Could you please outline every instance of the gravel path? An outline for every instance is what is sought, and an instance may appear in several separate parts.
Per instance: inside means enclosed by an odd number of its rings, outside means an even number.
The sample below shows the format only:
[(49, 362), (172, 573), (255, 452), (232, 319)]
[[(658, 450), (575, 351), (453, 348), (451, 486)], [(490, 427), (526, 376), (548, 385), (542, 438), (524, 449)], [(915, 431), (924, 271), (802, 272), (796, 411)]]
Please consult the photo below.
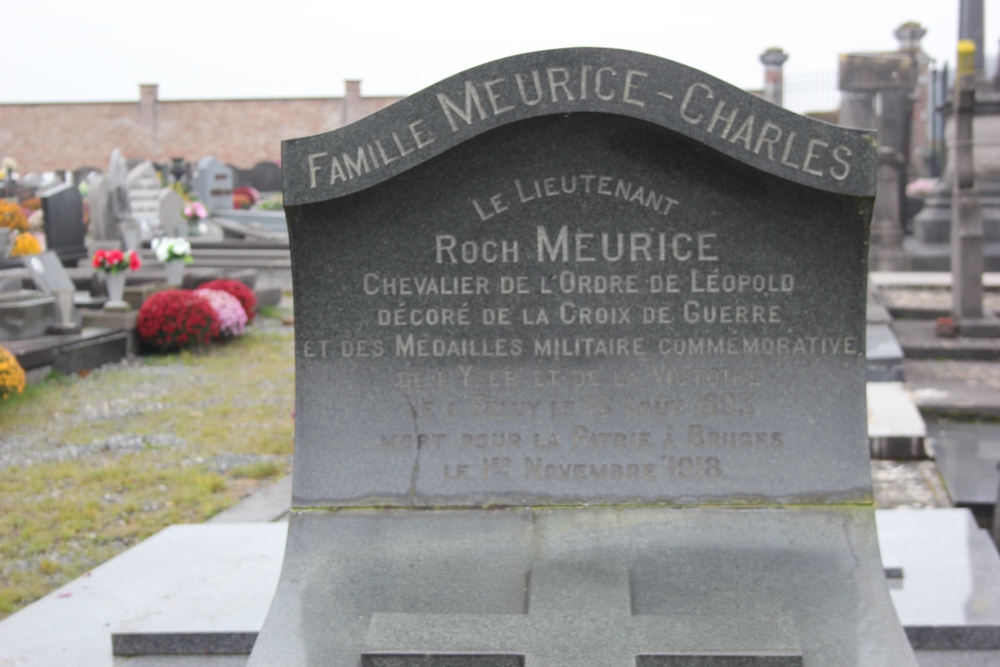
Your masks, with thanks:
[[(72, 402), (67, 411), (53, 413), (43, 422), (26, 427), (17, 425), (0, 430), (0, 470), (16, 465), (25, 466), (40, 462), (73, 460), (100, 454), (141, 451), (149, 446), (181, 447), (186, 444), (182, 439), (167, 433), (148, 436), (121, 434), (97, 441), (82, 443), (65, 441), (64, 432), (83, 422), (99, 422), (140, 416), (163, 409), (162, 399), (174, 391), (180, 391), (190, 380), (195, 369), (181, 364), (148, 366), (139, 359), (109, 365), (92, 373), (87, 378), (73, 377), (64, 379), (68, 393), (83, 394), (81, 403)], [(132, 379), (128, 396), (122, 396), (117, 383), (101, 382), (104, 377), (126, 371)]]
[[(86, 442), (75, 442), (66, 434), (81, 424), (120, 421), (150, 415), (164, 409), (167, 400), (190, 393), (192, 388), (212, 382), (215, 378), (206, 377), (197, 364), (188, 364), (168, 359), (159, 363), (149, 363), (141, 357), (107, 365), (84, 376), (70, 376), (61, 379), (66, 410), (55, 409), (43, 420), (33, 420), (30, 425), (0, 424), (0, 470), (13, 466), (26, 466), (41, 462), (75, 460), (88, 457), (141, 451), (150, 447), (167, 448), (184, 448), (187, 444), (183, 439), (170, 432), (141, 435), (122, 433)], [(265, 381), (256, 385), (253, 396), (241, 396), (231, 403), (235, 407), (267, 404), (280, 405), (286, 398), (275, 394)], [(209, 462), (209, 468), (219, 471), (257, 461), (262, 458), (244, 455), (220, 455), (220, 461)], [(258, 318), (253, 326), (255, 330), (268, 333), (281, 331), (291, 339), (292, 328), (282, 326), (279, 320)], [(215, 402), (213, 398), (188, 404), (193, 418), (199, 416), (198, 411)]]

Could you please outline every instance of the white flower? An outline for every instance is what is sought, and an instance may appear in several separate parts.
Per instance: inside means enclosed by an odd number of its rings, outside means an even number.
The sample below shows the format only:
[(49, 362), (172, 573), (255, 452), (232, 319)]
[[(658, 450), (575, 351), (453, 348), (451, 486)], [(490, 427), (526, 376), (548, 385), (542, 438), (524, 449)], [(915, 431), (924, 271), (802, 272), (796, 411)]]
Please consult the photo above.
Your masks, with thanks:
[(186, 239), (180, 238), (162, 237), (153, 239), (151, 243), (152, 248), (158, 261), (163, 262), (185, 260), (191, 256), (191, 245)]

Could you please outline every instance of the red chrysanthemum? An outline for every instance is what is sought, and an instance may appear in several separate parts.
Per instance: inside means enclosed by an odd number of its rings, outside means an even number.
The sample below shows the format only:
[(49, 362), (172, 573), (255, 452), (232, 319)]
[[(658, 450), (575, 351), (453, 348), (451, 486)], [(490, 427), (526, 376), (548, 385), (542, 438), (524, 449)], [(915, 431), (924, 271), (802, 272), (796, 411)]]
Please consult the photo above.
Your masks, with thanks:
[(175, 289), (156, 293), (144, 302), (138, 314), (137, 331), (140, 339), (145, 347), (158, 352), (168, 352), (191, 344), (200, 345), (207, 344), (219, 334), (218, 322), (212, 307), (208, 300), (192, 291)]

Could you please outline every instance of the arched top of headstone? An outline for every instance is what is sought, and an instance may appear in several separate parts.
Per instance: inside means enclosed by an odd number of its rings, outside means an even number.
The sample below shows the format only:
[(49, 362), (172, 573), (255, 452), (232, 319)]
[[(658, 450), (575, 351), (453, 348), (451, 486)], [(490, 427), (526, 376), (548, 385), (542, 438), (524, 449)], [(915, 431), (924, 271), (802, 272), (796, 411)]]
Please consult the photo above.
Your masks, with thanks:
[(779, 177), (817, 189), (842, 194), (874, 196), (875, 133), (836, 126), (795, 114), (693, 68), (651, 55), (615, 49), (571, 48), (522, 54), (481, 65), (448, 78), (348, 126), (323, 134), (283, 141), (284, 204), (298, 205), (325, 201), (360, 191), (408, 170), (477, 135), (519, 120), (549, 115), (590, 112), (630, 116), (670, 129), (732, 158)]

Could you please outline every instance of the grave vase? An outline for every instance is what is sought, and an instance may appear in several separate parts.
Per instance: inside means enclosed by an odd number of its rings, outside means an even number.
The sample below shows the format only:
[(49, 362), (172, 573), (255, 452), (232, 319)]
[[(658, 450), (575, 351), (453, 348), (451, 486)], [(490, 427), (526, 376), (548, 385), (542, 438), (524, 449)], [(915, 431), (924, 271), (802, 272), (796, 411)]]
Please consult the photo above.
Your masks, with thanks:
[(9, 249), (11, 235), (10, 230), (6, 229), (0, 229), (0, 258), (6, 257)]
[(169, 261), (165, 263), (166, 275), (168, 284), (174, 287), (180, 287), (182, 284), (185, 265), (184, 261), (180, 260), (175, 261)]
[(126, 278), (125, 272), (106, 272), (104, 276), (109, 299), (105, 304), (104, 309), (128, 309), (128, 304), (123, 300), (123, 296)]
[(125, 220), (120, 223), (120, 228), (122, 235), (124, 245), (126, 250), (138, 250), (141, 242), (141, 229), (138, 223), (132, 220)]

